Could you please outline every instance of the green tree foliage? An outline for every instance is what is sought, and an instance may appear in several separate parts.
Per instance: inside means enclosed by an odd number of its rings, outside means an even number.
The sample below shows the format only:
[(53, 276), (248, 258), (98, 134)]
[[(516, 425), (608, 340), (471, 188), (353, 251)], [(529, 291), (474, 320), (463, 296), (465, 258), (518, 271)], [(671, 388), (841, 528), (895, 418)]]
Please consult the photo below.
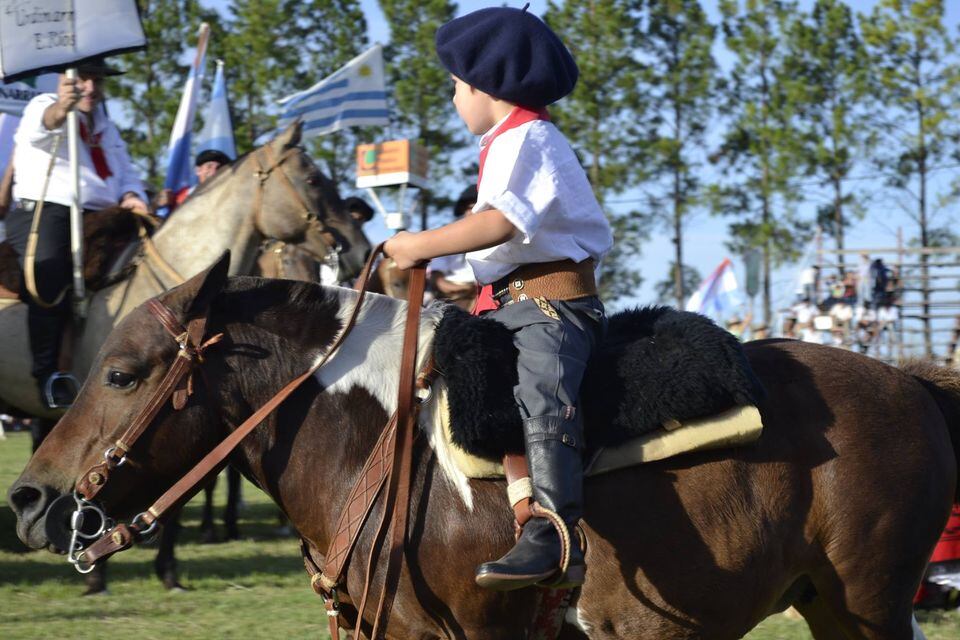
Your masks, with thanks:
[(725, 44), (735, 58), (724, 105), (724, 112), (729, 120), (721, 147), (712, 159), (726, 167), (729, 180), (713, 189), (713, 205), (716, 211), (738, 218), (730, 225), (732, 250), (741, 253), (752, 246), (761, 249), (764, 322), (769, 324), (772, 312), (771, 279), (773, 267), (795, 257), (810, 227), (799, 219), (793, 205), (798, 197), (795, 188), (801, 151), (799, 137), (794, 127), (796, 106), (784, 80), (786, 51), (784, 40), (788, 20), (796, 13), (795, 3), (785, 0), (742, 0), (720, 0)]
[[(666, 277), (655, 284), (655, 290), (658, 304), (671, 304), (676, 302), (676, 275), (678, 271), (676, 262), (671, 262)], [(694, 268), (688, 265), (682, 265), (683, 290), (693, 293), (699, 286), (702, 281), (700, 273)], [(678, 304), (677, 308), (683, 309), (683, 304)]]
[[(830, 189), (829, 202), (818, 207), (818, 222), (836, 241), (838, 249), (844, 249), (844, 232), (851, 216), (860, 217), (864, 211), (860, 197), (848, 188), (848, 179), (858, 160), (871, 152), (872, 138), (866, 102), (869, 92), (869, 67), (866, 53), (851, 11), (841, 0), (817, 0), (809, 15), (792, 22), (788, 36), (789, 50), (785, 82), (792, 101), (798, 108), (797, 126), (803, 138), (805, 162), (808, 173), (822, 181)], [(839, 254), (840, 269), (843, 273), (843, 254)]]
[(643, 40), (646, 65), (644, 76), (651, 103), (651, 129), (649, 135), (649, 169), (655, 179), (651, 201), (651, 215), (671, 229), (675, 248), (673, 267), (673, 297), (677, 306), (682, 308), (692, 280), (683, 261), (683, 236), (684, 222), (690, 210), (698, 205), (702, 188), (701, 174), (696, 170), (699, 163), (698, 150), (704, 148), (707, 128), (711, 121), (718, 77), (718, 69), (711, 52), (716, 30), (709, 22), (698, 0), (645, 0), (649, 16)]
[(574, 55), (580, 71), (579, 81), (572, 95), (559, 102), (551, 112), (560, 129), (575, 148), (584, 164), (597, 198), (615, 229), (616, 247), (604, 262), (600, 292), (608, 299), (634, 294), (641, 280), (639, 272), (633, 265), (646, 234), (647, 221), (641, 212), (615, 213), (607, 206), (608, 197), (636, 186), (642, 177), (645, 132), (643, 122), (647, 105), (644, 98), (642, 68), (634, 53), (640, 42), (641, 26), (635, 2), (624, 0), (585, 0), (581, 2), (549, 3), (544, 19), (559, 35)]
[(134, 126), (121, 131), (132, 158), (144, 171), (147, 182), (157, 189), (164, 179), (166, 151), (184, 83), (192, 60), (187, 53), (190, 47), (194, 47), (201, 21), (216, 23), (217, 15), (203, 10), (197, 0), (139, 0), (139, 6), (148, 46), (145, 51), (127, 54), (118, 57), (115, 64), (126, 73), (111, 80), (106, 95), (117, 100)]
[[(438, 28), (455, 16), (456, 4), (446, 0), (380, 0), (380, 5), (390, 28), (391, 40), (385, 51), (388, 75), (391, 80), (392, 96), (391, 108), (393, 131), (401, 136), (417, 140), (429, 152), (431, 182), (435, 183), (450, 175), (451, 152), (463, 142), (465, 127), (454, 120), (455, 112), (452, 102), (452, 83), (435, 52), (435, 35)], [(428, 192), (421, 199), (421, 227), (427, 227), (427, 213), (432, 201), (437, 205), (448, 204), (446, 200), (433, 198)]]
[(215, 35), (212, 48), (213, 53), (224, 59), (229, 82), (235, 140), (238, 153), (249, 151), (259, 136), (274, 129), (278, 110), (275, 100), (307, 87), (303, 85), (304, 58), (308, 58), (311, 45), (303, 39), (305, 31), (301, 19), (314, 3), (295, 0), (232, 0), (228, 6), (224, 29)]
[[(881, 140), (875, 158), (878, 166), (889, 175), (887, 184), (902, 195), (901, 206), (917, 223), (920, 247), (931, 247), (931, 218), (934, 212), (935, 197), (931, 192), (931, 173), (955, 151), (958, 133), (957, 120), (957, 90), (960, 83), (960, 69), (953, 58), (957, 44), (944, 25), (944, 0), (881, 0), (871, 14), (861, 16), (863, 36), (869, 53), (874, 79), (872, 91), (881, 110), (876, 114), (874, 127)], [(925, 348), (927, 355), (932, 355), (932, 339), (928, 304), (923, 304)], [(928, 254), (921, 254), (921, 285), (924, 300), (929, 300)]]

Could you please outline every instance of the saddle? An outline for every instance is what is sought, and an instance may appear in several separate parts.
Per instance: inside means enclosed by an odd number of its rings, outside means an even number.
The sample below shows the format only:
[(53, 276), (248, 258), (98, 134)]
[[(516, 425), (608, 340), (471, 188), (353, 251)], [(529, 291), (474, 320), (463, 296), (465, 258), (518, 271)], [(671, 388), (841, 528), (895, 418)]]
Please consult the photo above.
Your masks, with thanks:
[[(703, 316), (666, 307), (646, 307), (611, 315), (605, 335), (588, 365), (581, 391), (589, 475), (692, 451), (750, 443), (758, 438), (763, 425), (757, 405), (766, 395), (736, 338)], [(433, 351), (435, 367), (442, 377), (436, 389), (438, 409), (434, 418), (456, 464), (467, 477), (504, 477), (501, 462), (505, 455), (523, 453), (521, 418), (513, 396), (517, 352), (509, 330), (494, 320), (470, 315), (451, 305), (444, 312), (435, 332)]]
[[(84, 277), (88, 288), (93, 291), (105, 288), (123, 278), (133, 265), (133, 260), (139, 246), (143, 217), (119, 206), (108, 209), (85, 213), (83, 217), (84, 235)], [(21, 297), (22, 273), (17, 254), (9, 243), (5, 241), (0, 244), (0, 298), (16, 299)], [(145, 227), (152, 232), (153, 224)]]

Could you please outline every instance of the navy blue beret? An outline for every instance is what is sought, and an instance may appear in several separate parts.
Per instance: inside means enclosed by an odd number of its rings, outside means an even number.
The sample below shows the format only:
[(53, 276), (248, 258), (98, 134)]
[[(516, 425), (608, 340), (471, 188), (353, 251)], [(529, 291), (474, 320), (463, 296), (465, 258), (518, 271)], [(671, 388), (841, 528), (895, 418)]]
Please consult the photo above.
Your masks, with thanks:
[(521, 106), (539, 108), (553, 103), (572, 92), (580, 73), (571, 54), (556, 34), (539, 18), (525, 10), (503, 7), (482, 9), (452, 20), (439, 28), (436, 35), (437, 52), (443, 65), (454, 75), (470, 85), (492, 96)]

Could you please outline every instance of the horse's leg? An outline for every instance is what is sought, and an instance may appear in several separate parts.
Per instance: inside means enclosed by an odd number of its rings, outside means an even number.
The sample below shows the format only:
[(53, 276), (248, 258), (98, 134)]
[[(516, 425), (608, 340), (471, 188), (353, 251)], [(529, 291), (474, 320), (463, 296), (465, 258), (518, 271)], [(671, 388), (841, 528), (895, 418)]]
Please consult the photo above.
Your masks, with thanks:
[(176, 560), (174, 550), (182, 526), (180, 520), (183, 509), (178, 509), (171, 516), (167, 523), (162, 526), (159, 536), (158, 550), (154, 565), (155, 573), (162, 582), (165, 588), (172, 590), (184, 590), (177, 577)]
[(793, 603), (795, 607), (803, 617), (809, 628), (814, 640), (848, 640), (850, 636), (838, 628), (837, 620), (821, 597), (816, 595), (808, 601)]
[(201, 523), (200, 527), (201, 533), (201, 542), (205, 544), (217, 542), (217, 539), (213, 515), (213, 498), (214, 492), (217, 482), (217, 476), (214, 476), (204, 488), (204, 501), (202, 509)]
[[(888, 574), (881, 573), (881, 568), (864, 559), (863, 554), (845, 558), (843, 563), (831, 568), (830, 575), (813, 576), (813, 581), (818, 594), (817, 600), (825, 611), (812, 612), (816, 624), (832, 617), (834, 622), (821, 628), (828, 629), (832, 626), (835, 630), (829, 635), (818, 626), (810, 625), (816, 639), (851, 638), (866, 640), (914, 640), (912, 596), (915, 590), (911, 588), (912, 580), (883, 579), (895, 573), (887, 566)], [(864, 547), (880, 554), (883, 547), (864, 543)], [(807, 610), (798, 604), (799, 611), (807, 618)], [(893, 544), (890, 549), (903, 549)]]
[(238, 527), (238, 510), (241, 497), (241, 474), (232, 466), (227, 466), (226, 470), (227, 474), (227, 501), (224, 513), (225, 537), (226, 540), (237, 540), (241, 538)]

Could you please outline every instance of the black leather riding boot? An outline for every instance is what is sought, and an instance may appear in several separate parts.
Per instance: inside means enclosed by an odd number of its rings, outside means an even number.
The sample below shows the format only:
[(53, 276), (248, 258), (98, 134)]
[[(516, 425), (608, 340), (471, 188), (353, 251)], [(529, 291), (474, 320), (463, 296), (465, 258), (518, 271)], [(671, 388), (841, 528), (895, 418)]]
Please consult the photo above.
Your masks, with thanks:
[(569, 541), (570, 557), (566, 573), (561, 576), (562, 548), (559, 533), (550, 520), (536, 516), (528, 522), (515, 546), (499, 560), (482, 564), (478, 569), (475, 580), (479, 586), (496, 590), (512, 590), (534, 585), (567, 588), (583, 584), (585, 570), (583, 555), (575, 529), (583, 508), (583, 470), (581, 452), (581, 429), (578, 421), (546, 416), (524, 420), (524, 436), (535, 501), (542, 507), (557, 514), (564, 523)]

